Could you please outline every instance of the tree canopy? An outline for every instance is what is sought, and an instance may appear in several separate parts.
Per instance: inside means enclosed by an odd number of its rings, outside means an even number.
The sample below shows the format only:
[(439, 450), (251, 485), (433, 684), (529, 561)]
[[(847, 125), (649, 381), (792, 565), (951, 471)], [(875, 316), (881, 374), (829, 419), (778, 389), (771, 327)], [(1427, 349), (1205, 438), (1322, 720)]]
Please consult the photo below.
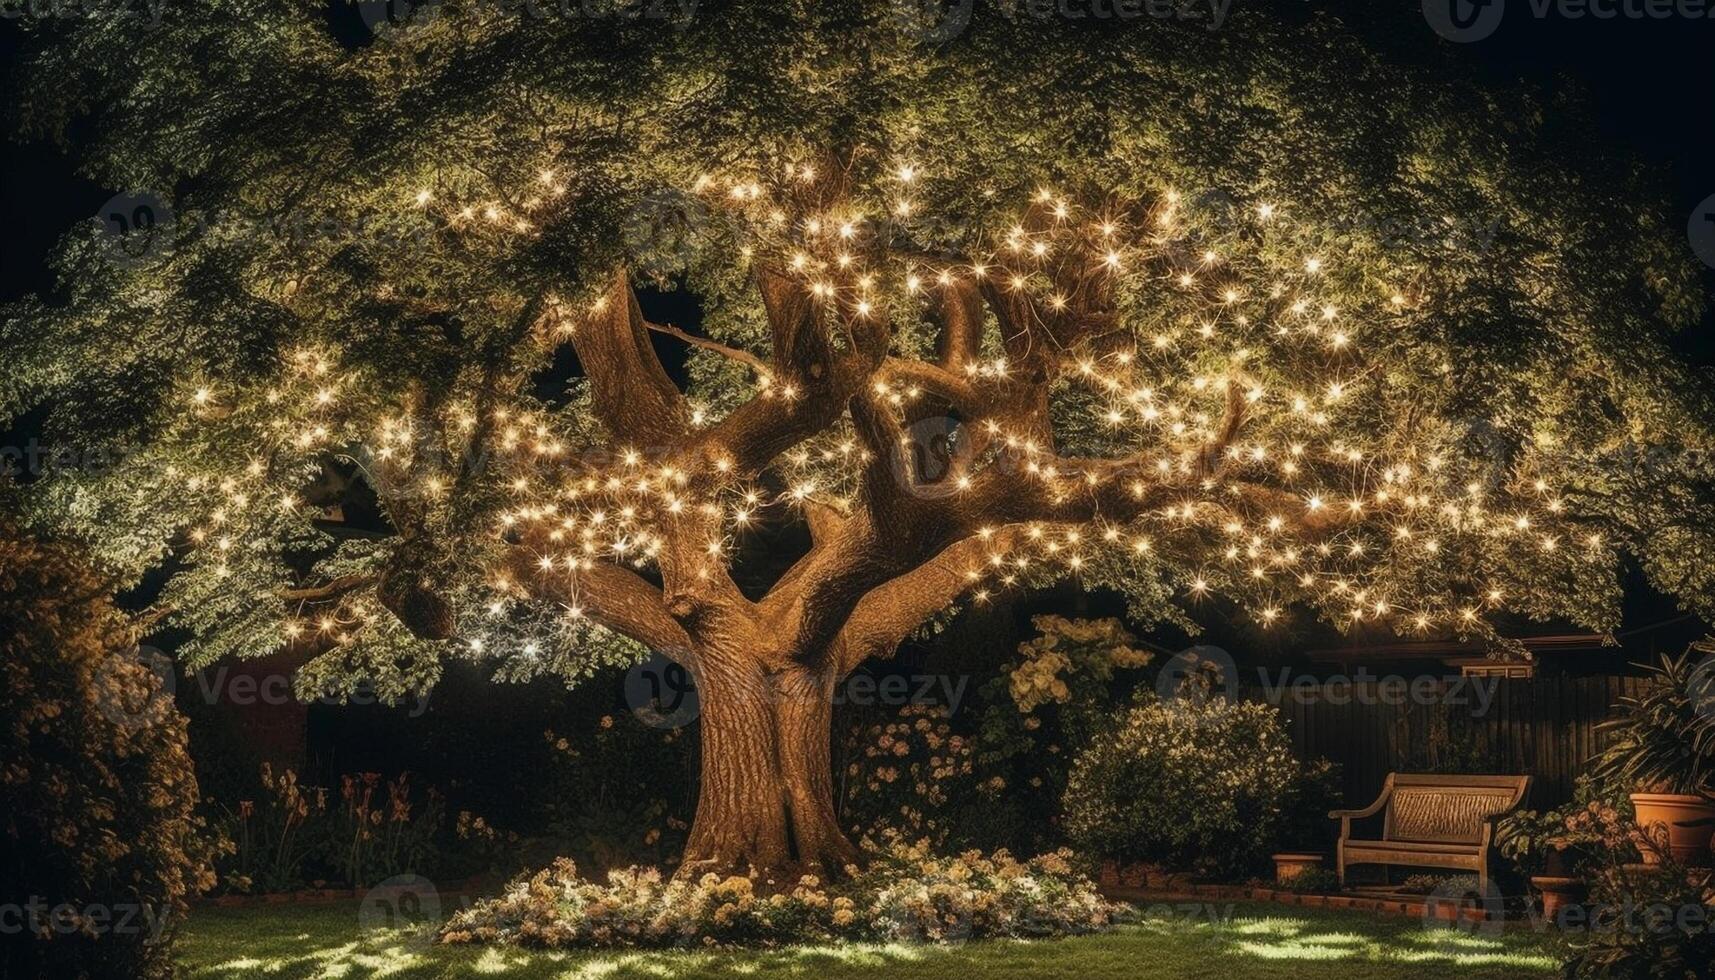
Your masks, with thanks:
[[(1709, 380), (1672, 352), (1671, 336), (1703, 310), (1690, 253), (1642, 174), (1584, 152), (1576, 114), (1533, 93), (1488, 91), (1374, 54), (1334, 18), (1237, 8), (1219, 31), (1194, 22), (1050, 23), (979, 7), (955, 37), (917, 29), (895, 3), (701, 2), (682, 20), (509, 12), (492, 2), (449, 0), (355, 38), (351, 12), (316, 3), (201, 0), (146, 31), (112, 18), (39, 26), (43, 43), (22, 67), (24, 131), (68, 139), (91, 179), (168, 202), (176, 219), (121, 262), (110, 233), (80, 227), (60, 247), (61, 293), (7, 311), (0, 417), (43, 406), (54, 443), (123, 451), (123, 466), (67, 473), (9, 492), (36, 520), (76, 531), (129, 580), (168, 562), (163, 608), (192, 632), (192, 663), (315, 641), (306, 685), (362, 679), (393, 695), (436, 677), (444, 657), (490, 659), (501, 676), (580, 675), (654, 649), (692, 650), (707, 607), (744, 604), (790, 656), (829, 648), (840, 669), (890, 647), (948, 604), (1066, 578), (1124, 593), (1140, 622), (1180, 619), (1206, 595), (1228, 596), (1264, 625), (1298, 615), (1419, 632), (1491, 633), (1498, 612), (1615, 625), (1624, 554), (1705, 617), (1715, 612)], [(806, 521), (814, 543), (764, 597), (741, 597), (727, 570), (762, 521)], [(331, 484), (356, 473), (382, 515), (364, 534), (335, 528)], [(694, 330), (647, 319), (635, 291), (648, 286), (692, 294), (702, 309)]]

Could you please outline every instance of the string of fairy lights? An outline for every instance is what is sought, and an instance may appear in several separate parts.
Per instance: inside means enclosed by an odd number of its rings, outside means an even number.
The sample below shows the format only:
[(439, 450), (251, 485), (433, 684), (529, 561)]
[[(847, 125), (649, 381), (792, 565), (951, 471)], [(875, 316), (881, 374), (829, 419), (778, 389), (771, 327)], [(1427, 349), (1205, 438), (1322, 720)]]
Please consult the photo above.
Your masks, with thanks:
[[(958, 258), (926, 258), (896, 245), (879, 227), (908, 227), (925, 215), (919, 168), (903, 163), (884, 179), (868, 212), (850, 199), (832, 206), (802, 204), (819, 174), (796, 163), (768, 173), (701, 176), (689, 193), (739, 218), (734, 262), (766, 262), (795, 276), (832, 324), (915, 321), (948, 290), (975, 286), (1020, 299), (1040, 317), (1080, 317), (1093, 296), (1105, 297), (1124, 329), (1102, 346), (1056, 352), (1056, 393), (1079, 391), (1090, 428), (1118, 453), (1095, 463), (1064, 458), (1047, 436), (1006, 414), (960, 413), (961, 434), (982, 448), (942, 491), (965, 493), (987, 467), (1007, 466), (1059, 499), (1077, 499), (1121, 479), (1141, 501), (1170, 486), (1170, 501), (1081, 522), (1038, 521), (1013, 534), (982, 528), (986, 551), (964, 571), (969, 595), (980, 602), (1048, 575), (1081, 574), (1101, 559), (1132, 561), (1142, 575), (1167, 569), (1188, 599), (1225, 592), (1266, 627), (1304, 603), (1347, 622), (1384, 622), (1399, 631), (1476, 630), (1508, 603), (1505, 586), (1460, 574), (1457, 591), (1413, 592), (1395, 562), (1464, 569), (1455, 556), (1498, 546), (1570, 563), (1607, 561), (1603, 539), (1579, 525), (1548, 478), (1512, 472), (1502, 484), (1469, 478), (1476, 465), (1451, 444), (1411, 444), (1408, 433), (1373, 419), (1378, 374), (1367, 349), (1387, 350), (1389, 324), (1416, 313), (1415, 291), (1343, 276), (1333, 257), (1314, 254), (1286, 258), (1254, 244), (1288, 221), (1284, 208), (1262, 203), (1245, 216), (1247, 239), (1203, 234), (1180, 195), (1168, 189), (1149, 200), (1087, 206), (1043, 188), (1021, 204), (1015, 221), (979, 238)], [(294, 351), (285, 376), (259, 399), (204, 383), (187, 391), (189, 417), (197, 426), (241, 428), (258, 452), (222, 479), (166, 473), (200, 515), (186, 530), (199, 564), (224, 577), (247, 534), (269, 534), (262, 509), (303, 518), (302, 464), (334, 454), (359, 459), (382, 495), (407, 494), (421, 506), (445, 506), (460, 484), (456, 465), (474, 434), (487, 433), (485, 479), (505, 497), (489, 528), (500, 540), (533, 542), (538, 573), (566, 576), (572, 597), (556, 613), (567, 623), (584, 619), (577, 578), (602, 561), (649, 569), (686, 533), (697, 533), (698, 574), (713, 574), (732, 560), (748, 534), (783, 508), (861, 506), (862, 474), (877, 453), (846, 420), (786, 451), (766, 474), (741, 472), (722, 448), (654, 457), (634, 447), (594, 445), (553, 412), (501, 406), (481, 421), (474, 399), (455, 395), (430, 418), (370, 414), (353, 390), (372, 382), (326, 347)], [(451, 232), (535, 236), (544, 210), (564, 203), (568, 180), (547, 168), (516, 204), (457, 200), (445, 190), (419, 189), (404, 204), (432, 214)], [(295, 604), (281, 630), (286, 640), (314, 633), (348, 641), (383, 612), (370, 594), (355, 590)], [(544, 349), (572, 341), (610, 302), (593, 294), (549, 299), (538, 330)], [(983, 394), (1021, 383), (1014, 357), (991, 341), (946, 372)], [(875, 399), (900, 417), (941, 393), (884, 367), (872, 380)], [(755, 355), (747, 358), (756, 396), (792, 407), (806, 396), (803, 380)], [(531, 585), (499, 569), (488, 575), (490, 617), (508, 617)], [(462, 623), (461, 641), (475, 652), (491, 648), (479, 624)], [(1268, 506), (1237, 506), (1240, 487), (1270, 487)], [(691, 427), (717, 426), (722, 413), (692, 401)], [(906, 426), (904, 453), (921, 452)]]

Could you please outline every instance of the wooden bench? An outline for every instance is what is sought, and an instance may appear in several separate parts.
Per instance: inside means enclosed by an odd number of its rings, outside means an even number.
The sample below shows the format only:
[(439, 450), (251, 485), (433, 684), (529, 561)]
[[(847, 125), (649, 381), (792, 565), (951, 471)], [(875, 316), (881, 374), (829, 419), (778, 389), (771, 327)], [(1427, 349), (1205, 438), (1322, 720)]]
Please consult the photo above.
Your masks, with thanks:
[[(1446, 868), (1475, 871), (1486, 895), (1488, 883), (1488, 857), (1495, 819), (1522, 803), (1532, 778), (1526, 776), (1389, 773), (1377, 801), (1362, 810), (1334, 810), (1329, 816), (1342, 822), (1336, 853), (1339, 882), (1343, 889), (1348, 865), (1373, 864)], [(1385, 809), (1379, 838), (1353, 838), (1352, 820), (1372, 817)]]

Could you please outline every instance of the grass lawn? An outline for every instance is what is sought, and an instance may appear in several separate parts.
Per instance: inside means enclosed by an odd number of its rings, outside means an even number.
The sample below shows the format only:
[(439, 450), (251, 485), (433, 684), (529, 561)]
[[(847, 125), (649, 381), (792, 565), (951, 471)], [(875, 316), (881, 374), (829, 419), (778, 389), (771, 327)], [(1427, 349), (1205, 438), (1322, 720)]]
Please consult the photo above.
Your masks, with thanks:
[(1316, 911), (1250, 903), (1152, 906), (1141, 920), (1112, 933), (1061, 940), (976, 942), (956, 946), (852, 945), (741, 952), (546, 952), (510, 948), (427, 945), (421, 935), (402, 930), (363, 930), (355, 904), (199, 909), (193, 913), (180, 948), (180, 961), (189, 977), (398, 977), (601, 978), (607, 980), (711, 976), (843, 978), (1073, 977), (1082, 980), (1143, 977), (1322, 980), (1388, 980), (1392, 978), (1517, 978), (1554, 976), (1557, 962), (1552, 945), (1526, 927), (1510, 927), (1503, 935), (1487, 936), (1425, 927), (1415, 920), (1377, 917), (1367, 913)]

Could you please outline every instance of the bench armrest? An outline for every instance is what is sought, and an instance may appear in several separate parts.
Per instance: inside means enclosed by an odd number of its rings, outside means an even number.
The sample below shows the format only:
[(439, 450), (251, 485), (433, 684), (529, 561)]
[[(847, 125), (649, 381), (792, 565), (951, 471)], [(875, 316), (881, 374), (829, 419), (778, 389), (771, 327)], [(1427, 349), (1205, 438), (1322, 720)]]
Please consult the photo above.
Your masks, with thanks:
[(1391, 800), (1393, 785), (1393, 779), (1390, 774), (1376, 800), (1367, 807), (1360, 809), (1343, 809), (1330, 811), (1329, 818), (1340, 820), (1339, 842), (1343, 842), (1351, 838), (1351, 820), (1371, 817), (1381, 811)]
[(1387, 803), (1391, 796), (1390, 792), (1384, 791), (1372, 804), (1365, 808), (1359, 809), (1344, 809), (1331, 811), (1328, 816), (1332, 819), (1347, 819), (1362, 818), (1372, 816), (1379, 812)]

